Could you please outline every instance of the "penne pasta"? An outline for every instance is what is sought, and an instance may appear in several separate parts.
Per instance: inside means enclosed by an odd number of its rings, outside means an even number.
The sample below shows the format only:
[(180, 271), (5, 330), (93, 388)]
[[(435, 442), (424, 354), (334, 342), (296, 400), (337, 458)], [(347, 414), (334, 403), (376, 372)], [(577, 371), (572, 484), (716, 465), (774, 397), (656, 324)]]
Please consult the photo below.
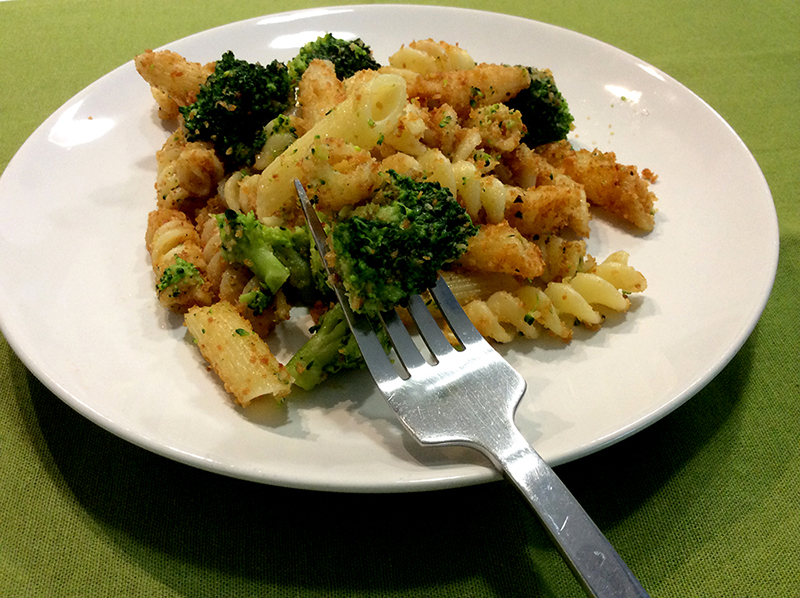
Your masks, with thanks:
[(227, 391), (233, 394), (239, 404), (246, 406), (255, 398), (266, 395), (280, 399), (288, 395), (291, 387), (291, 377), (285, 367), (277, 361), (266, 344), (253, 330), (250, 324), (230, 303), (223, 301), (208, 307), (196, 307), (189, 310), (185, 317), (185, 325), (197, 343), (201, 353), (224, 384)]

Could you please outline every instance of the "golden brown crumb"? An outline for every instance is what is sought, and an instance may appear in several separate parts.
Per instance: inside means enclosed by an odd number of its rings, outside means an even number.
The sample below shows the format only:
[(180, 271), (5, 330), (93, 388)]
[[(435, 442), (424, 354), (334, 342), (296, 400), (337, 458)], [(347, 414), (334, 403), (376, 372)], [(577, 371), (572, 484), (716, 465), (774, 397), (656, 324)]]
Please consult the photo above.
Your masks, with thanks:
[(506, 222), (496, 224), (488, 224), (480, 226), (477, 234), (469, 240), (467, 250), (461, 257), (457, 263), (465, 268), (477, 270), (483, 272), (499, 272), (518, 276), (529, 279), (533, 279), (541, 275), (545, 267), (541, 252), (538, 246), (524, 237), (521, 233)]
[(576, 181), (583, 184), (588, 202), (602, 207), (630, 222), (642, 230), (649, 231), (653, 229), (656, 197), (649, 189), (648, 182), (653, 175), (650, 170), (648, 176), (640, 176), (636, 167), (617, 163), (615, 152), (607, 152), (582, 150), (574, 151), (566, 140), (541, 146), (535, 150), (542, 155), (554, 166)]
[[(214, 70), (215, 63), (202, 64), (188, 61), (181, 55), (167, 50), (155, 52), (150, 49), (134, 58), (135, 67), (144, 80), (164, 94), (178, 106), (185, 106), (194, 102), (201, 85)], [(160, 106), (163, 106), (164, 99), (155, 94)]]

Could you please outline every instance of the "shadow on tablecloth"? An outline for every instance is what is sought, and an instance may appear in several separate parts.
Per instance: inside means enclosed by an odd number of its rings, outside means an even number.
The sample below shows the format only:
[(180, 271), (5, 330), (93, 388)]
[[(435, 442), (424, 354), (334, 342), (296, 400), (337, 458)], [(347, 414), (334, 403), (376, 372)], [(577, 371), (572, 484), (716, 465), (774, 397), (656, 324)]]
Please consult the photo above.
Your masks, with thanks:
[[(42, 440), (35, 443), (51, 476), (61, 478), (88, 515), (98, 522), (107, 538), (128, 555), (140, 569), (181, 594), (196, 596), (241, 595), (303, 587), (311, 595), (342, 595), (352, 592), (450, 596), (487, 591), (499, 596), (528, 595), (575, 595), (579, 589), (529, 510), (509, 484), (493, 483), (467, 488), (415, 494), (383, 495), (334, 494), (278, 488), (229, 478), (196, 469), (150, 453), (112, 435), (74, 412), (28, 373), (30, 432)], [(633, 569), (647, 566), (681, 524), (681, 510), (694, 508), (697, 497), (688, 495), (679, 503), (660, 504), (662, 490), (716, 433), (736, 434), (738, 389), (748, 372), (751, 354), (748, 342), (727, 368), (697, 396), (665, 419), (615, 446), (558, 468), (558, 472)], [(726, 455), (709, 460), (704, 482), (713, 483), (715, 471), (724, 466)], [(679, 555), (660, 567), (680, 568)]]

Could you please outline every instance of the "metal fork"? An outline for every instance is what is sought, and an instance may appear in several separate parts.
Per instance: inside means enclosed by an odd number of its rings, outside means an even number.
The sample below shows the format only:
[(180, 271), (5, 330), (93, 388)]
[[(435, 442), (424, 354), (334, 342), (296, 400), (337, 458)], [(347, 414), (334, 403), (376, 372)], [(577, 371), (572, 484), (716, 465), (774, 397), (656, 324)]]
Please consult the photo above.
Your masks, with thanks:
[[(379, 389), (407, 431), (423, 445), (454, 445), (471, 447), (480, 451), (515, 484), (533, 508), (587, 595), (606, 598), (648, 597), (647, 593), (615, 550), (562, 482), (516, 428), (513, 415), (526, 388), (525, 380), (489, 345), (475, 328), (442, 278), (429, 291), (462, 347), (455, 349), (447, 339), (421, 296), (411, 296), (408, 310), (429, 352), (432, 363), (422, 354), (395, 310), (380, 315), (402, 368), (393, 364), (367, 319), (352, 311), (343, 287), (330, 269), (328, 275), (369, 370)], [(328, 270), (326, 234), (300, 182), (295, 181), (298, 196), (322, 263)]]

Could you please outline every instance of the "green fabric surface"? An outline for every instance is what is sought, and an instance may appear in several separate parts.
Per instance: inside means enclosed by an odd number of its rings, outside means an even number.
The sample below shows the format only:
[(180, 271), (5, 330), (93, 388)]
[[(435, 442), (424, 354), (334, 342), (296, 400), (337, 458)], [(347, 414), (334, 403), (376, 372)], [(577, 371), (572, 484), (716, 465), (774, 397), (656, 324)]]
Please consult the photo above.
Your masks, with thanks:
[[(538, 596), (581, 596), (580, 589), (523, 501), (507, 483), (417, 494), (351, 495), (292, 490), (229, 479), (172, 462), (120, 440), (76, 414), (31, 375), (0, 336), (0, 596)], [(734, 359), (706, 388), (671, 415), (613, 447), (556, 470), (654, 597), (800, 597), (800, 258), (800, 4), (796, 1), (619, 2), (498, 0), (490, 9), (558, 24), (613, 44), (661, 68), (701, 96), (729, 122), (755, 155), (772, 190), (780, 221), (781, 258), (773, 292), (758, 326)], [(313, 1), (126, 2), (13, 0), (0, 3), (0, 170), (44, 119), (79, 90), (143, 50), (217, 25), (267, 13), (317, 6)], [(482, 1), (444, 3), (482, 9)], [(736, 270), (736, 256), (731, 256), (731, 276), (748, 275)]]

